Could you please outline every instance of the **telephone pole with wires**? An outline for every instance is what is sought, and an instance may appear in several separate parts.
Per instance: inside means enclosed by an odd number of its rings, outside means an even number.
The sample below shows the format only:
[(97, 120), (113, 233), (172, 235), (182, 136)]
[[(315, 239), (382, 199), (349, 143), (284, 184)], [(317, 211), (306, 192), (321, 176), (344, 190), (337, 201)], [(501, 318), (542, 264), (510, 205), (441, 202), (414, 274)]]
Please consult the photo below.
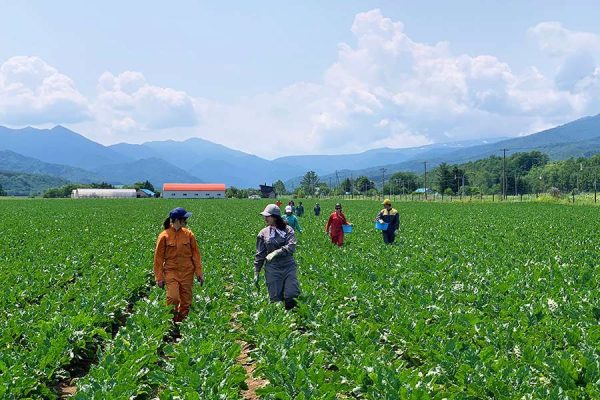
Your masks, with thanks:
[(503, 199), (506, 200), (507, 194), (507, 187), (506, 166), (506, 152), (510, 150), (508, 149), (505, 148), (501, 149), (503, 152), (503, 164), (502, 189)]
[(425, 200), (427, 200), (427, 161), (424, 161), (424, 186), (425, 196)]
[(385, 197), (385, 191), (384, 193), (385, 185), (385, 176), (386, 168), (381, 168), (380, 170), (382, 173), (382, 189), (381, 194), (382, 192), (382, 197)]

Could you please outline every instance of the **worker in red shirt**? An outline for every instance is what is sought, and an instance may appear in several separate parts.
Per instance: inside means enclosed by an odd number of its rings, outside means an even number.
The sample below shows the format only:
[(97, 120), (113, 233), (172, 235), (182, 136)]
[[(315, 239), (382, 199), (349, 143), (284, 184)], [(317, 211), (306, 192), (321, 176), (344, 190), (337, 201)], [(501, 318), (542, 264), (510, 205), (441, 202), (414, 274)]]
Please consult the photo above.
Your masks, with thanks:
[(351, 225), (347, 220), (345, 216), (342, 211), (342, 207), (340, 203), (335, 204), (335, 211), (330, 215), (325, 228), (325, 232), (329, 234), (331, 238), (331, 242), (338, 245), (340, 248), (343, 244), (344, 234), (342, 225)]
[(174, 314), (173, 322), (181, 322), (188, 314), (192, 299), (192, 288), (195, 274), (199, 284), (204, 284), (204, 278), (200, 253), (194, 234), (186, 228), (187, 219), (193, 214), (180, 207), (172, 210), (163, 224), (164, 229), (158, 237), (154, 257), (154, 269), (155, 281), (162, 290), (166, 285), (167, 304), (172, 305)]

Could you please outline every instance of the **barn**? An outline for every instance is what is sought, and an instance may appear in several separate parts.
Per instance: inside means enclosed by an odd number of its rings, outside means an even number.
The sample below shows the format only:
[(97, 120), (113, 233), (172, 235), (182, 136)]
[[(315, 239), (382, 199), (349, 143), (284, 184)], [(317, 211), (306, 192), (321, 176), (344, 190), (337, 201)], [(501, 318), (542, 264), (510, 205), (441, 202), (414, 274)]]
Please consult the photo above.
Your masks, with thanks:
[(111, 189), (89, 188), (79, 188), (72, 190), (71, 197), (75, 199), (88, 198), (136, 198), (137, 194), (135, 189)]
[(197, 184), (175, 183), (165, 183), (163, 186), (162, 198), (205, 198), (226, 198), (225, 193), (226, 188), (224, 184)]
[(137, 189), (136, 196), (139, 198), (151, 198), (156, 197), (156, 194), (152, 191), (148, 189)]

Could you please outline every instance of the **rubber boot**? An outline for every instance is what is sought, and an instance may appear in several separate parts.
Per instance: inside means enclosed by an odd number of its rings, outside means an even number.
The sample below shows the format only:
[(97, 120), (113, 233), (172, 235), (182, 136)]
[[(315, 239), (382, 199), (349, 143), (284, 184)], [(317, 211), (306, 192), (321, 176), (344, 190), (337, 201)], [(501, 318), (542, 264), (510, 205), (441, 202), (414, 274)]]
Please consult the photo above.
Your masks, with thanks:
[(293, 298), (289, 299), (286, 299), (284, 300), (285, 304), (285, 308), (286, 310), (290, 310), (294, 308), (297, 304), (295, 299)]

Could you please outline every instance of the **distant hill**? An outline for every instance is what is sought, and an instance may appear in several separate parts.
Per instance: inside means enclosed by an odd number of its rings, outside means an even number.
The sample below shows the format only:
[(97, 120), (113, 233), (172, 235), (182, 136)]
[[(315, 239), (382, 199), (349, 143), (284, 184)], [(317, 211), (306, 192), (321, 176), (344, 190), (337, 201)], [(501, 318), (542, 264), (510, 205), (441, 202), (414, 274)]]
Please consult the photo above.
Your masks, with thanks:
[(101, 182), (102, 178), (93, 172), (74, 167), (57, 164), (46, 163), (31, 157), (27, 157), (9, 150), (0, 151), (0, 167), (2, 170), (29, 174), (48, 175), (60, 178), (67, 181), (82, 183)]
[(293, 176), (302, 172), (304, 168), (297, 168), (291, 167), (282, 162), (275, 164), (271, 161), (198, 138), (194, 138), (183, 141), (176, 141), (172, 140), (147, 142), (140, 145), (130, 145), (120, 144), (109, 147), (133, 159), (139, 159), (152, 153), (153, 157), (158, 157), (182, 169), (206, 182), (222, 182), (229, 186), (254, 187), (262, 183), (270, 183), (284, 176)]
[(161, 155), (156, 151), (150, 147), (142, 144), (138, 144), (118, 143), (120, 144), (111, 145), (107, 147), (111, 149), (133, 161), (142, 159), (147, 158), (161, 158)]
[[(434, 150), (423, 152), (416, 158), (396, 163), (375, 165), (369, 168), (340, 170), (337, 175), (340, 180), (351, 176), (356, 177), (364, 175), (376, 182), (381, 182), (382, 177), (381, 168), (385, 168), (387, 176), (399, 171), (410, 171), (422, 173), (424, 168), (423, 161), (427, 161), (430, 169), (444, 162), (454, 164), (463, 163), (502, 154), (501, 149), (505, 148), (509, 150), (508, 154), (516, 152), (524, 152), (536, 150), (548, 154), (552, 160), (557, 160), (583, 156), (587, 157), (600, 153), (600, 115), (590, 117), (586, 117), (549, 129), (526, 136), (502, 140), (491, 144), (485, 144), (457, 149), (441, 154)], [(299, 184), (301, 177), (299, 176), (286, 182), (286, 186), (295, 187)], [(334, 173), (321, 175), (321, 179), (327, 183), (331, 178), (336, 183), (336, 177)]]
[(361, 153), (337, 155), (309, 155), (284, 157), (273, 160), (276, 163), (282, 163), (302, 169), (305, 172), (311, 169), (319, 174), (334, 172), (336, 170), (369, 168), (374, 166), (391, 164), (414, 159), (426, 154), (440, 156), (450, 153), (456, 150), (480, 145), (494, 143), (507, 138), (487, 138), (489, 139), (470, 140), (433, 144), (419, 147), (409, 148), (381, 148), (369, 150)]
[(132, 160), (115, 151), (61, 126), (57, 126), (51, 129), (37, 129), (29, 127), (15, 130), (0, 126), (0, 150), (8, 150), (49, 163), (66, 165), (86, 169), (93, 169), (103, 165), (121, 163)]
[[(588, 156), (600, 152), (600, 116), (588, 117), (531, 135), (509, 139), (491, 139), (438, 144), (413, 148), (399, 149), (381, 148), (355, 154), (335, 155), (313, 155), (282, 157), (274, 160), (268, 160), (199, 138), (177, 141), (172, 140), (147, 142), (139, 145), (123, 143), (110, 146), (103, 146), (61, 126), (50, 129), (25, 128), (16, 130), (0, 127), (0, 150), (9, 151), (55, 166), (37, 165), (31, 160), (11, 161), (19, 171), (50, 173), (69, 179), (85, 182), (101, 179), (116, 184), (127, 184), (146, 179), (159, 186), (165, 182), (222, 182), (228, 186), (255, 187), (263, 183), (272, 183), (278, 179), (285, 180), (288, 188), (297, 186), (303, 174), (310, 170), (316, 171), (326, 183), (330, 180), (337, 183), (335, 171), (340, 179), (350, 176), (366, 175), (377, 181), (381, 179), (380, 168), (385, 167), (387, 176), (397, 171), (421, 171), (425, 159), (432, 168), (442, 162), (461, 163), (500, 154), (500, 149), (507, 148), (512, 152), (537, 150), (547, 153), (555, 160), (582, 155)], [(79, 168), (79, 170), (66, 170), (64, 166)], [(7, 166), (10, 157), (5, 154)], [(89, 177), (82, 170), (90, 171)], [(7, 169), (0, 163), (0, 169)]]
[(106, 181), (115, 184), (131, 184), (135, 182), (148, 180), (161, 191), (163, 183), (174, 182), (202, 182), (202, 180), (175, 166), (159, 158), (149, 158), (121, 164), (113, 164), (95, 169), (93, 172), (104, 177)]
[(47, 175), (35, 174), (31, 174), (9, 171), (0, 171), (0, 184), (9, 196), (24, 196), (37, 195), (41, 194), (50, 188), (63, 186), (69, 183), (69, 182), (63, 179)]

